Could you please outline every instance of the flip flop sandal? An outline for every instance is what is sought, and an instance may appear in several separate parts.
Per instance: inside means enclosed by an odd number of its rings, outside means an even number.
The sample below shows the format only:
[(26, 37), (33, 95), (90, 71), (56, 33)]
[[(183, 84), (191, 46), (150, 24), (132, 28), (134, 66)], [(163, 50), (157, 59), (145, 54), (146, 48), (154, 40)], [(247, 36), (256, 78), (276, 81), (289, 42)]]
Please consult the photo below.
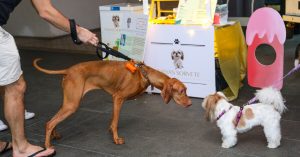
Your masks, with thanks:
[(11, 143), (9, 142), (5, 142), (5, 146), (4, 147), (0, 152), (0, 154), (2, 154), (12, 149), (12, 147), (9, 147)]
[[(43, 149), (34, 153), (27, 157), (34, 157), (40, 153), (48, 149), (44, 148)], [(55, 150), (53, 153), (47, 156), (43, 156), (46, 157), (51, 157), (55, 156), (56, 152)]]

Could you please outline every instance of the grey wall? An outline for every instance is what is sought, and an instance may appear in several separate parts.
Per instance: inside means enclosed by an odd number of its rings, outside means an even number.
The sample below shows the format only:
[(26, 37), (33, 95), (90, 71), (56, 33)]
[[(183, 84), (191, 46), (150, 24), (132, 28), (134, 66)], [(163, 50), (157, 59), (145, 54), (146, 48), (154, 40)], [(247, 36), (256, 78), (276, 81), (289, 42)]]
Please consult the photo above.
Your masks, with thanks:
[[(54, 27), (43, 20), (38, 16), (35, 10), (32, 6), (30, 0), (23, 0), (11, 15), (7, 24), (3, 27), (12, 34), (16, 36), (41, 37), (53, 37), (60, 36), (66, 34), (66, 33)], [(94, 29), (100, 27), (99, 18), (100, 20), (99, 13), (99, 6), (104, 5), (118, 3), (127, 2), (127, 0), (52, 0), (54, 6), (58, 8), (63, 14), (69, 18), (73, 18), (76, 19), (77, 23), (89, 29)]]
[[(230, 0), (229, 3), (229, 16), (232, 17), (249, 17), (251, 14), (251, 0)], [(255, 1), (254, 10), (260, 8), (264, 6), (265, 1), (263, 0), (253, 0)]]
[[(4, 26), (7, 31), (16, 36), (42, 37), (53, 37), (60, 36), (66, 34), (65, 32), (59, 30), (46, 22), (39, 17), (34, 9), (31, 4), (30, 0), (23, 0), (21, 3), (12, 14), (9, 20), (7, 25)], [(53, 4), (65, 15), (69, 18), (73, 18), (76, 19), (77, 23), (89, 29), (95, 29), (100, 27), (99, 6), (104, 5), (120, 3), (128, 2), (133, 3), (138, 3), (139, 0), (80, 0), (52, 0)], [(233, 17), (240, 16), (245, 17), (249, 17), (251, 13), (251, 0), (230, 0), (229, 9), (229, 16)], [(255, 8), (261, 8), (264, 4), (264, 0), (255, 0)]]

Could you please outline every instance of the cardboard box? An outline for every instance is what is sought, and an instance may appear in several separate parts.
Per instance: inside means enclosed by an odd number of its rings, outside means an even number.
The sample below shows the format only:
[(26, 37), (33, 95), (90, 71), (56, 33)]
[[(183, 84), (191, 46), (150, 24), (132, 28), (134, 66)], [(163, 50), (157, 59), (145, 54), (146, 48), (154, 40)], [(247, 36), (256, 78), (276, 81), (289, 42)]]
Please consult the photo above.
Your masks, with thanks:
[(286, 0), (286, 15), (291, 15), (300, 16), (300, 0)]

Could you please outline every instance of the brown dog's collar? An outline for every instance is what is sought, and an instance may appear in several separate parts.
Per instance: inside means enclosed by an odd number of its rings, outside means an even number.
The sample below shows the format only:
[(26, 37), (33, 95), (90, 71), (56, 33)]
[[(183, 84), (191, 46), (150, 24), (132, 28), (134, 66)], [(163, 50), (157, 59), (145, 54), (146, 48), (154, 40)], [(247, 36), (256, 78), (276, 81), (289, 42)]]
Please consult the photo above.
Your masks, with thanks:
[(148, 75), (148, 74), (143, 67), (145, 65), (142, 63), (135, 63), (135, 66), (139, 68), (141, 73), (144, 78), (145, 80), (146, 78), (146, 80), (149, 84), (150, 85), (151, 85)]

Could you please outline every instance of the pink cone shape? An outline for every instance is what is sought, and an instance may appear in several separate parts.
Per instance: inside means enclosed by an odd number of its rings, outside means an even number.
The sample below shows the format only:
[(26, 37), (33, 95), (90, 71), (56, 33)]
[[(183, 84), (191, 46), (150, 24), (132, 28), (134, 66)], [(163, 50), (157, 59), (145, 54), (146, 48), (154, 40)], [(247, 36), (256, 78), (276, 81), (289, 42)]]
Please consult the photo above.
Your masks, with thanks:
[[(254, 87), (263, 88), (268, 86), (272, 86), (278, 89), (282, 88), (283, 83), (281, 79), (283, 76), (283, 65), (284, 49), (283, 45), (285, 41), (286, 35), (285, 26), (283, 21), (281, 17), (278, 12), (270, 8), (262, 8), (255, 11), (250, 18), (247, 28), (246, 35), (246, 39), (248, 46), (248, 54), (247, 58), (248, 66), (248, 81), (249, 85)], [(259, 62), (256, 58), (255, 53), (257, 47), (262, 44), (268, 44), (273, 47), (276, 53), (276, 58), (274, 62), (270, 65), (264, 65)]]
[(246, 39), (247, 45), (251, 45), (253, 41), (256, 34), (258, 34), (259, 39), (260, 38), (264, 38), (262, 37), (267, 36), (268, 43), (271, 43), (276, 35), (278, 39), (281, 44), (284, 44), (286, 37), (286, 33), (284, 21), (282, 19), (279, 13), (275, 10), (271, 8), (265, 7), (263, 8), (257, 9), (251, 16), (248, 23), (246, 33)]

